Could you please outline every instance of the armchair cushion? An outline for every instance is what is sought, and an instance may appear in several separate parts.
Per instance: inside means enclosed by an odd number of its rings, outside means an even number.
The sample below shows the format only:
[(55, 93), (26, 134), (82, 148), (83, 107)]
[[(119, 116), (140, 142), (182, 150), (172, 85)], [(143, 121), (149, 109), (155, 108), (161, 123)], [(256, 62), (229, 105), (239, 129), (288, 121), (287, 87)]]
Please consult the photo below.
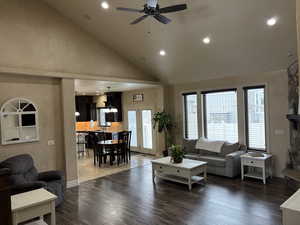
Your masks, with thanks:
[(61, 180), (63, 179), (63, 173), (60, 171), (45, 171), (47, 172), (42, 172), (38, 174), (38, 180), (43, 181), (50, 182), (48, 181)]
[(38, 177), (38, 173), (35, 167), (34, 168), (34, 163), (32, 158), (25, 154), (21, 155), (20, 155), (12, 157), (0, 163), (0, 168), (8, 168), (11, 170), (12, 178), (12, 184), (18, 184), (36, 181)]
[(48, 185), (46, 184), (48, 183), (40, 181), (36, 181), (34, 182), (26, 183), (15, 185), (12, 187), (12, 192), (13, 194), (17, 194), (30, 191), (37, 189), (44, 188)]

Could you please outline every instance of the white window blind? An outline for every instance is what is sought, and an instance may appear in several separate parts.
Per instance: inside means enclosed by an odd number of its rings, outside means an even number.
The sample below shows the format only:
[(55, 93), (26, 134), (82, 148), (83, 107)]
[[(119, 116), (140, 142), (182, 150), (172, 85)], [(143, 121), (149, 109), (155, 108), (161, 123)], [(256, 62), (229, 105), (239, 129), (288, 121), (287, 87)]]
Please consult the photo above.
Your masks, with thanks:
[(237, 107), (237, 95), (236, 90), (226, 90), (228, 91), (206, 92), (203, 93), (204, 97), (204, 117), (205, 135), (208, 139), (217, 140), (227, 141), (233, 143), (238, 142), (238, 130)]
[(184, 94), (184, 109), (185, 117), (184, 115), (185, 121), (185, 138), (187, 139), (194, 140), (198, 139), (198, 124), (197, 105), (197, 94), (195, 93), (191, 93), (193, 94)]
[(247, 142), (248, 148), (253, 149), (258, 149), (265, 150), (266, 148), (265, 137), (266, 137), (265, 128), (265, 89), (264, 87), (250, 88), (245, 88), (246, 106), (246, 112)]

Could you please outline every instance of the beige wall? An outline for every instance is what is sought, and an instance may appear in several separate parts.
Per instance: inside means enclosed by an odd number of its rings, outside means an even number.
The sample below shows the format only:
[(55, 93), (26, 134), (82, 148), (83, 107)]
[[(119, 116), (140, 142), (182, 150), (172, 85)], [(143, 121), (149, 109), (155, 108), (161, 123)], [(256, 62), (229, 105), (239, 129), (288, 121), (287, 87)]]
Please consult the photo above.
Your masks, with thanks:
[[(190, 91), (213, 90), (227, 88), (238, 88), (240, 89), (239, 93), (242, 93), (241, 89), (243, 86), (263, 84), (267, 84), (267, 98), (268, 106), (267, 104), (268, 118), (268, 132), (269, 146), (268, 151), (274, 155), (275, 161), (275, 174), (279, 176), (286, 165), (288, 154), (287, 152), (289, 143), (289, 135), (288, 122), (285, 115), (288, 113), (288, 81), (286, 72), (280, 71), (281, 72), (276, 72), (261, 74), (250, 74), (246, 77), (235, 77), (223, 79), (209, 80), (196, 83), (177, 85), (169, 87), (168, 94), (174, 98), (168, 100), (169, 105), (167, 107), (169, 111), (174, 117), (176, 121), (175, 137), (176, 143), (181, 143), (183, 136), (183, 116), (182, 93)], [(238, 108), (240, 125), (239, 126), (239, 138), (242, 143), (244, 142), (244, 115), (243, 100), (242, 96), (239, 96), (239, 102), (241, 107)]]
[[(144, 80), (153, 80), (154, 78), (143, 73), (112, 51), (101, 44), (93, 37), (82, 30), (45, 3), (39, 0), (5, 0), (0, 2), (0, 28), (1, 32), (0, 39), (0, 72), (15, 72), (23, 74), (78, 78), (110, 79), (111, 80), (119, 78), (125, 79)], [(98, 28), (103, 30), (104, 33), (106, 28)]]
[[(64, 170), (65, 166), (64, 162), (63, 141), (63, 133), (61, 107), (61, 98), (60, 81), (57, 79), (27, 77), (23, 77), (10, 75), (0, 75), (0, 103), (1, 105), (6, 101), (12, 98), (19, 97), (23, 97), (28, 99), (35, 103), (39, 110), (40, 141), (31, 143), (7, 145), (0, 145), (0, 161), (1, 161), (11, 156), (28, 153), (32, 155), (39, 171), (53, 170), (54, 169)], [(55, 145), (51, 146), (48, 146), (48, 140), (55, 140)]]
[[(74, 84), (74, 78), (83, 79), (114, 80), (155, 81), (156, 79), (143, 73), (114, 52), (109, 49), (69, 20), (60, 14), (43, 1), (37, 0), (1, 0), (0, 5), (0, 97), (0, 104), (11, 97), (27, 97), (38, 105), (41, 113), (40, 118), (40, 141), (35, 143), (4, 146), (0, 146), (0, 161), (10, 156), (29, 152), (33, 156), (39, 170), (66, 169), (67, 180), (74, 186), (77, 178), (77, 163), (75, 151)], [(53, 139), (57, 143), (53, 146), (47, 146), (48, 141)], [(26, 77), (15, 76), (20, 74)]]
[(300, 54), (300, 0), (297, 0), (296, 3), (296, 16), (297, 30), (297, 34), (298, 38), (297, 36), (298, 52), (298, 60), (300, 60), (300, 56), (299, 58)]
[[(160, 111), (163, 111), (164, 107), (164, 89), (163, 87), (159, 87), (157, 88), (153, 88), (137, 90), (133, 91), (123, 92), (122, 101), (123, 106), (123, 110), (124, 128), (128, 130), (128, 119), (127, 114), (128, 110), (137, 110), (139, 111), (145, 109), (151, 109), (153, 113)], [(158, 133), (156, 129), (153, 133), (153, 138), (154, 142), (153, 151), (151, 154), (160, 155), (164, 149), (164, 138), (163, 134)], [(133, 101), (133, 95), (135, 94), (143, 94), (144, 96), (144, 100), (143, 102), (135, 103)]]

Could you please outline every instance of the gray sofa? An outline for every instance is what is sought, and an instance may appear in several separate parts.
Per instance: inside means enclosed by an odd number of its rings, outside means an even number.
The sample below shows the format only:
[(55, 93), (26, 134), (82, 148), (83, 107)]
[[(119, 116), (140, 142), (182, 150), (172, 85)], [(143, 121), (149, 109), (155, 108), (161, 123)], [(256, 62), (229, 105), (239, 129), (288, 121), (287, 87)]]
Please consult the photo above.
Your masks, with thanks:
[(44, 188), (58, 197), (56, 200), (56, 206), (60, 205), (64, 201), (65, 183), (65, 179), (63, 173), (60, 171), (50, 171), (38, 173), (34, 165), (33, 160), (31, 156), (27, 154), (22, 155), (14, 156), (0, 163), (0, 168), (8, 168), (11, 172), (9, 179), (12, 186), (12, 194), (16, 194), (33, 190), (41, 188)]
[(184, 150), (186, 153), (184, 158), (208, 162), (207, 168), (207, 172), (211, 174), (219, 175), (228, 177), (232, 178), (240, 175), (241, 169), (241, 163), (240, 156), (245, 153), (246, 147), (241, 145), (237, 143), (235, 144), (231, 144), (225, 143), (222, 148), (221, 153), (216, 153), (207, 151), (202, 149), (202, 150), (195, 149), (196, 140), (184, 140), (183, 143)]

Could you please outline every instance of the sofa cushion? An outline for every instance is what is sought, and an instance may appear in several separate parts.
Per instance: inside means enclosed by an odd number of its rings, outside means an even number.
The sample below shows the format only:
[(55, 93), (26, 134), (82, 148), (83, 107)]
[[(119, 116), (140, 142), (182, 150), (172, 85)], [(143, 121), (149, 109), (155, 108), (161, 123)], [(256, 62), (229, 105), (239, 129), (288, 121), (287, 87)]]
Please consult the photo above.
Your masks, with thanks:
[(226, 159), (224, 157), (208, 156), (200, 156), (199, 159), (201, 161), (207, 162), (208, 164), (208, 166), (219, 167), (225, 167), (226, 165)]
[(183, 147), (185, 152), (188, 153), (198, 153), (200, 152), (196, 149), (195, 148), (195, 147), (197, 140), (188, 140), (184, 139), (183, 142)]
[(199, 149), (199, 154), (202, 156), (219, 156), (219, 153), (212, 152), (205, 150), (201, 149), (200, 151)]
[(184, 156), (184, 157), (188, 159), (197, 160), (201, 161), (200, 160), (201, 156), (200, 154), (193, 153), (189, 153)]
[(217, 167), (225, 167), (226, 165), (226, 158), (222, 157), (210, 156), (202, 156), (204, 155), (190, 153), (185, 155), (185, 158), (194, 160), (203, 161), (208, 163), (208, 166)]
[(239, 151), (240, 147), (240, 144), (238, 143), (232, 143), (234, 144), (226, 142), (225, 143), (222, 148), (220, 156), (221, 154), (224, 157), (229, 154), (234, 152)]

